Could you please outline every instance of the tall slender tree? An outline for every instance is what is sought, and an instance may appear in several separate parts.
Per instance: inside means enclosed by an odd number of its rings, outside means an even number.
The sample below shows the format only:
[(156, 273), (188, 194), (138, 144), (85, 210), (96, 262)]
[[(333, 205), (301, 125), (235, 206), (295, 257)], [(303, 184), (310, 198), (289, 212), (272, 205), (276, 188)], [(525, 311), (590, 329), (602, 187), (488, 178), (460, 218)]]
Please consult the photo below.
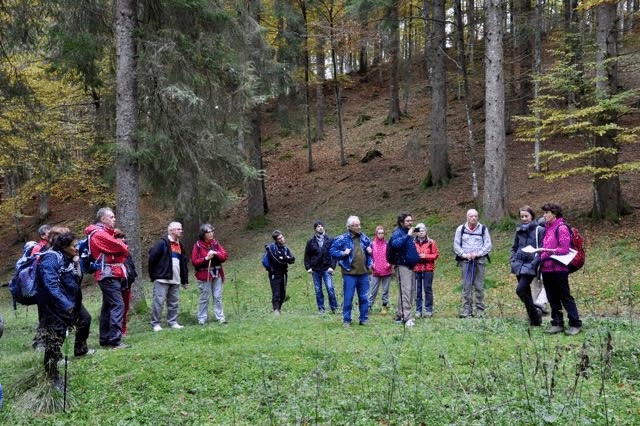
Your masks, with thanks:
[[(142, 270), (140, 231), (139, 198), (139, 170), (136, 158), (137, 144), (134, 134), (138, 124), (136, 101), (136, 50), (134, 36), (136, 26), (137, 0), (117, 0), (116, 7), (115, 31), (116, 37), (116, 144), (118, 148), (116, 158), (116, 194), (117, 200), (116, 211), (119, 226), (126, 234), (130, 252), (138, 270)], [(132, 303), (135, 307), (144, 297), (141, 284), (142, 280), (137, 280), (132, 290)]]
[(451, 176), (451, 170), (448, 155), (448, 149), (446, 115), (446, 61), (445, 44), (446, 40), (445, 27), (445, 0), (433, 0), (433, 66), (431, 74), (432, 99), (431, 122), (430, 165), (429, 169), (428, 184), (438, 186), (446, 184)]
[(485, 36), (485, 114), (485, 178), (483, 203), (485, 216), (489, 222), (495, 223), (503, 219), (507, 214), (507, 166), (505, 120), (505, 94), (503, 68), (503, 31), (504, 3), (500, 0), (485, 0), (486, 25)]

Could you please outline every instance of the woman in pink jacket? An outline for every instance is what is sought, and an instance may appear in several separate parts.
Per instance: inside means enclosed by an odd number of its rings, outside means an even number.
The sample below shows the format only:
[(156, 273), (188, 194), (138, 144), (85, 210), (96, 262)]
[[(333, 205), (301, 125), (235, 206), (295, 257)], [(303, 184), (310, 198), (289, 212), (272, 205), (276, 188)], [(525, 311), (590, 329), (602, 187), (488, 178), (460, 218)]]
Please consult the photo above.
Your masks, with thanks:
[(387, 262), (386, 255), (387, 244), (385, 240), (385, 233), (383, 225), (376, 226), (375, 236), (371, 245), (372, 248), (373, 270), (371, 283), (369, 293), (369, 310), (371, 310), (376, 298), (380, 285), (382, 285), (382, 306), (381, 315), (385, 315), (388, 313), (389, 293), (390, 282), (393, 274), (393, 266)]
[[(435, 266), (435, 262), (439, 256), (438, 247), (435, 241), (427, 236), (427, 226), (420, 222), (415, 228), (416, 235), (415, 240), (416, 249), (419, 255), (419, 261), (414, 268), (414, 272), (416, 287), (416, 318), (420, 318), (424, 307), (424, 317), (431, 317), (433, 310), (433, 298), (432, 285)], [(424, 291), (424, 306), (423, 304), (423, 289)]]
[(543, 241), (543, 248), (540, 249), (541, 268), (544, 285), (551, 308), (551, 327), (545, 331), (550, 334), (564, 332), (564, 323), (562, 308), (566, 309), (570, 327), (564, 333), (571, 336), (579, 333), (582, 325), (575, 301), (571, 295), (568, 279), (569, 271), (567, 266), (553, 259), (552, 255), (564, 255), (569, 253), (570, 248), (571, 234), (569, 228), (564, 222), (562, 209), (558, 204), (546, 203), (542, 208), (545, 221), (545, 233)]

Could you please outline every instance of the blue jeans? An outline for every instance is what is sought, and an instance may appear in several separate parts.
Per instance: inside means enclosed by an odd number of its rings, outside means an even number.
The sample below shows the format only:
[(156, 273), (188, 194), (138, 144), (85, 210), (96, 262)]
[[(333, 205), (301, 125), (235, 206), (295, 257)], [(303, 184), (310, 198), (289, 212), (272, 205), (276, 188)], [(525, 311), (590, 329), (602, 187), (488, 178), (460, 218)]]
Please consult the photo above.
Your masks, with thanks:
[(121, 279), (117, 278), (104, 278), (98, 283), (102, 293), (103, 301), (99, 321), (99, 342), (101, 346), (110, 345), (117, 345), (121, 342), (124, 313), (124, 302), (122, 296), (122, 288)]
[(344, 296), (343, 311), (343, 321), (346, 323), (351, 323), (351, 313), (353, 302), (353, 298), (356, 291), (358, 295), (359, 313), (359, 320), (363, 322), (368, 320), (368, 302), (369, 280), (368, 274), (354, 275), (343, 274), (343, 292)]
[(325, 310), (324, 302), (324, 298), (322, 286), (322, 281), (324, 280), (327, 291), (329, 302), (329, 306), (332, 311), (336, 310), (338, 306), (337, 302), (333, 283), (332, 274), (325, 270), (326, 271), (312, 271), (312, 275), (315, 289), (317, 305), (320, 312)]
[(415, 272), (416, 292), (416, 312), (418, 313), (422, 312), (423, 291), (424, 289), (424, 313), (432, 313), (433, 303), (433, 291), (432, 293), (433, 272), (425, 271), (420, 272)]

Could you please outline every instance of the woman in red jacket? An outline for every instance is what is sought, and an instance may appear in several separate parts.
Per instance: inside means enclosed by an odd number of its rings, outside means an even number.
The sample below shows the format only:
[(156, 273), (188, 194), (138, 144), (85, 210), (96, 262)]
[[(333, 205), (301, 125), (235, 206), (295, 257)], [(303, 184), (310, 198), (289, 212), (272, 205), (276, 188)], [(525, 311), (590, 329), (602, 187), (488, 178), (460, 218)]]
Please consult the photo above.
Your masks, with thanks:
[[(436, 242), (428, 237), (427, 232), (427, 228), (423, 223), (419, 223), (415, 228), (416, 235), (415, 240), (416, 249), (419, 255), (419, 261), (414, 268), (414, 272), (416, 287), (416, 319), (422, 316), (423, 305), (424, 307), (424, 317), (431, 317), (433, 310), (433, 297), (432, 286), (435, 263), (439, 255), (438, 248)], [(424, 306), (423, 303), (423, 289), (424, 291)]]
[(214, 227), (209, 224), (200, 225), (199, 234), (199, 239), (195, 244), (192, 251), (191, 258), (192, 263), (196, 270), (195, 274), (200, 290), (200, 296), (198, 314), (198, 323), (204, 325), (208, 319), (208, 309), (209, 299), (212, 295), (214, 304), (214, 312), (216, 320), (222, 324), (227, 324), (224, 314), (222, 300), (224, 277), (224, 271), (221, 264), (227, 260), (228, 255), (225, 250), (214, 237)]

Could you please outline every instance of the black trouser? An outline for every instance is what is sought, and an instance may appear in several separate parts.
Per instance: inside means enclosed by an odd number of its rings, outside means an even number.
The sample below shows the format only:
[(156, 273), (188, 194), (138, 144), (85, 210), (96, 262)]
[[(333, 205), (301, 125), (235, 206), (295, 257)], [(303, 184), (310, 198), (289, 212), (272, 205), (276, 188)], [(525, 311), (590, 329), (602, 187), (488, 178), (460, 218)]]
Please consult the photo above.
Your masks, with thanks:
[(280, 310), (283, 303), (284, 303), (286, 295), (287, 273), (277, 272), (269, 272), (269, 278), (272, 291), (272, 304), (273, 310)]
[(536, 325), (536, 326), (541, 324), (541, 317), (540, 313), (534, 303), (531, 292), (531, 287), (530, 285), (533, 280), (536, 277), (532, 275), (523, 275), (525, 274), (517, 276), (518, 284), (516, 289), (516, 293), (522, 301), (525, 306), (531, 325)]
[(111, 345), (116, 346), (121, 343), (123, 319), (124, 317), (124, 303), (122, 295), (122, 279), (118, 278), (105, 278), (99, 281), (99, 285), (102, 292), (103, 301), (100, 316), (99, 328), (100, 332), (99, 338), (99, 342), (101, 346)]
[(43, 320), (46, 322), (42, 335), (45, 347), (44, 360), (44, 365), (45, 371), (50, 379), (55, 380), (59, 379), (59, 373), (57, 365), (62, 358), (61, 348), (65, 339), (67, 328), (71, 326), (76, 328), (74, 348), (74, 356), (80, 356), (86, 354), (88, 350), (86, 342), (90, 331), (91, 316), (82, 304), (80, 309), (75, 312), (71, 318), (66, 318), (48, 307), (42, 309)]
[(568, 272), (543, 272), (543, 281), (547, 296), (551, 309), (551, 324), (555, 326), (564, 326), (562, 307), (564, 307), (567, 312), (570, 327), (581, 327), (582, 325), (574, 299), (571, 295), (568, 280)]

